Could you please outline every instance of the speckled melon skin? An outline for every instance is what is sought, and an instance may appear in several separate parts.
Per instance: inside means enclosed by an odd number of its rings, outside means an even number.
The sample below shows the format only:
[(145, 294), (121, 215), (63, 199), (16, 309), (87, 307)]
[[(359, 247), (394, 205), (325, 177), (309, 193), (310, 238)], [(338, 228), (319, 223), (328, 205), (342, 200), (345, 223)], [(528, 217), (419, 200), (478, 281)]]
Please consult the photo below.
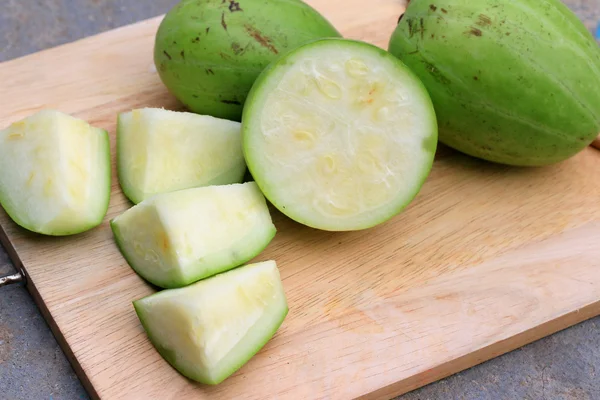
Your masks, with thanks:
[(585, 27), (569, 9), (557, 0), (412, 0), (390, 40), (389, 50), (411, 68), (421, 79), (431, 95), (438, 119), (440, 141), (464, 153), (497, 163), (521, 166), (542, 166), (563, 161), (575, 155), (591, 143), (600, 131), (600, 49)]
[(321, 38), (340, 37), (339, 32), (318, 12), (300, 0), (183, 0), (168, 13), (161, 23), (155, 39), (154, 60), (159, 76), (170, 92), (192, 112), (239, 121), (247, 94), (260, 73), (268, 64), (299, 45)]

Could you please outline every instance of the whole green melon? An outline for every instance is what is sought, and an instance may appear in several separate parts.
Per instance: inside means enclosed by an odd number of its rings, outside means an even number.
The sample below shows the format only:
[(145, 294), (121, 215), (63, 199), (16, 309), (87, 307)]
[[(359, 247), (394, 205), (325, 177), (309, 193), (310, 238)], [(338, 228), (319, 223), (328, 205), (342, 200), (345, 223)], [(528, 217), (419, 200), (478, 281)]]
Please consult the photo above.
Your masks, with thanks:
[(389, 50), (411, 68), (421, 79), (431, 95), (438, 119), (440, 141), (464, 153), (498, 163), (521, 166), (542, 166), (562, 161), (573, 156), (589, 145), (600, 131), (600, 50), (592, 36), (572, 12), (558, 0), (412, 0), (391, 38)]
[(300, 0), (183, 0), (168, 13), (161, 23), (155, 39), (154, 60), (161, 79), (170, 92), (192, 112), (233, 120), (240, 120), (246, 97), (255, 80), (264, 68), (287, 51), (310, 41), (322, 38), (340, 36), (336, 29), (318, 12)]

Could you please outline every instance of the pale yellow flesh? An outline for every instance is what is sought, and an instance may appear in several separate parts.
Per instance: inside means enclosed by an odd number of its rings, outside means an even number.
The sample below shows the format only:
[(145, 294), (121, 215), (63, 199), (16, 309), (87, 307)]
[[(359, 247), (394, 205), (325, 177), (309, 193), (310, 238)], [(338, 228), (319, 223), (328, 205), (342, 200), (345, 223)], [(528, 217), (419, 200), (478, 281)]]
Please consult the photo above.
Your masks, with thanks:
[(211, 381), (219, 380), (236, 369), (272, 336), (287, 312), (287, 302), (277, 266), (273, 260), (245, 266), (199, 282), (185, 288), (166, 290), (136, 302), (136, 308), (152, 341), (162, 351), (167, 352), (170, 362), (186, 375), (196, 379)]
[(211, 271), (220, 272), (240, 264), (239, 259), (262, 250), (274, 235), (275, 229), (264, 197), (254, 182), (188, 189), (156, 196), (135, 206), (113, 220), (113, 224), (118, 230), (118, 240), (130, 264), (142, 275), (157, 285), (165, 287), (182, 286), (176, 282), (191, 283), (197, 276), (204, 276)]
[(134, 203), (138, 203), (154, 195), (188, 188), (219, 184), (241, 183), (246, 168), (242, 153), (240, 123), (196, 114), (158, 109), (144, 108), (119, 115), (118, 142), (118, 160), (119, 178), (125, 192)]
[(105, 131), (92, 127), (86, 122), (56, 111), (47, 110), (39, 112), (0, 131), (0, 197), (4, 207), (18, 223), (34, 231), (49, 234), (61, 234), (72, 233), (83, 230), (100, 222), (106, 211), (110, 187), (109, 183), (110, 175), (108, 139)]
[(429, 171), (433, 157), (436, 127), (431, 105), (426, 93), (405, 71), (377, 52), (357, 50), (356, 46), (316, 45), (290, 57), (289, 62), (275, 69), (253, 99), (252, 107), (260, 109), (260, 117), (252, 120), (250, 128), (253, 132), (245, 142), (246, 154), (257, 155), (247, 160), (255, 177), (270, 200), (295, 219), (313, 226), (344, 230), (369, 224), (368, 220), (379, 220), (393, 214), (404, 203), (409, 202)]

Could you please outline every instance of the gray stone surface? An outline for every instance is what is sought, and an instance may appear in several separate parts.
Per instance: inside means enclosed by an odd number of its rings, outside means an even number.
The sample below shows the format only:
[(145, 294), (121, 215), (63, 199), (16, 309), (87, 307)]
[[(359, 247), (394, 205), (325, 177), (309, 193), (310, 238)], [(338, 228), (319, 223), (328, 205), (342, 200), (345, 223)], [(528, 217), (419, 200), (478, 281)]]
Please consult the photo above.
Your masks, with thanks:
[(600, 319), (596, 318), (568, 329), (507, 354), (401, 397), (401, 400), (435, 400), (439, 399), (484, 400), (517, 399), (538, 400), (587, 400), (600, 399)]
[[(600, 364), (600, 318), (596, 318), (433, 384), (403, 396), (402, 400), (472, 399), (591, 400), (600, 399)], [(13, 286), (0, 290), (0, 400), (81, 399), (88, 398), (33, 302), (23, 287)], [(178, 0), (2, 0), (0, 16), (0, 62), (167, 12)], [(600, 19), (600, 0), (568, 0), (567, 2), (584, 21), (590, 30), (595, 30)], [(0, 276), (14, 271), (4, 251), (0, 246)]]

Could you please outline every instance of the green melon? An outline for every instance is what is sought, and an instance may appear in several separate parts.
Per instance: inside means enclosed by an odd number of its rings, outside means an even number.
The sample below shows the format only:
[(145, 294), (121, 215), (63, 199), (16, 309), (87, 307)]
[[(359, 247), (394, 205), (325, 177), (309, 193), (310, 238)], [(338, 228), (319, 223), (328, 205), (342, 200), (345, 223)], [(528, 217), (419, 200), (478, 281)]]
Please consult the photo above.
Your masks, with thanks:
[(464, 153), (498, 163), (521, 166), (539, 166), (556, 163), (572, 157), (591, 143), (600, 130), (600, 50), (592, 36), (572, 12), (558, 0), (412, 0), (391, 39), (389, 50), (406, 64), (421, 78), (432, 98), (438, 119), (440, 141)]
[(160, 26), (156, 37), (154, 53), (155, 65), (165, 86), (191, 111), (216, 117), (236, 120), (240, 119), (246, 96), (259, 73), (270, 63), (290, 49), (319, 38), (341, 36), (334, 27), (313, 8), (299, 0), (247, 0), (239, 2), (228, 0), (210, 0), (200, 1), (184, 0), (167, 14)]

